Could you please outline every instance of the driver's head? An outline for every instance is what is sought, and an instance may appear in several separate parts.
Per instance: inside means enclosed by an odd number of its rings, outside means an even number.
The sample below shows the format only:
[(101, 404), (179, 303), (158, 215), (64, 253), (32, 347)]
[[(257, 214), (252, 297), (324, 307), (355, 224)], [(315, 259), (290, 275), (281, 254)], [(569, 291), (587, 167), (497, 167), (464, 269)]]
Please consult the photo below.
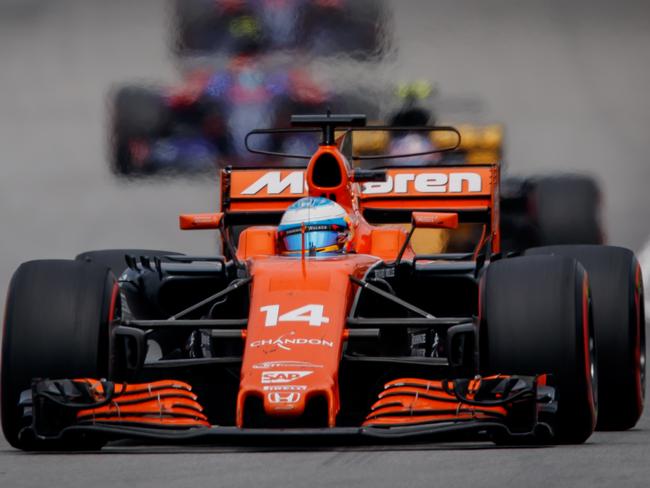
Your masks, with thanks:
[(303, 251), (309, 255), (327, 255), (345, 252), (351, 237), (350, 219), (345, 210), (337, 203), (322, 197), (305, 197), (295, 202), (287, 208), (281, 220), (278, 231), (280, 249), (283, 254), (300, 256)]

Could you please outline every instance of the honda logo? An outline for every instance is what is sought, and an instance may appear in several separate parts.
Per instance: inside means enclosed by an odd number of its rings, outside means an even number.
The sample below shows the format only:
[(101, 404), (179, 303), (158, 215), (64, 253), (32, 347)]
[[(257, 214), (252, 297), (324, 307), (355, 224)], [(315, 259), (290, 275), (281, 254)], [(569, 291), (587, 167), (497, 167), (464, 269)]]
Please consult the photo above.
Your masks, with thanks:
[(272, 392), (267, 394), (268, 402), (274, 404), (291, 404), (295, 403), (299, 401), (301, 397), (301, 393), (293, 392)]

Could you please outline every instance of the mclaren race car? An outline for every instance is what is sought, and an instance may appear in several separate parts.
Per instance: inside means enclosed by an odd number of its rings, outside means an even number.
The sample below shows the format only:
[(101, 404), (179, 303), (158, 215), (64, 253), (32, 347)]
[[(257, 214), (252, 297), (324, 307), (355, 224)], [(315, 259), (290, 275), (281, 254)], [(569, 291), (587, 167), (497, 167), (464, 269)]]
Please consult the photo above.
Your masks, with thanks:
[[(3, 432), (11, 445), (21, 449), (94, 449), (113, 439), (165, 442), (264, 442), (282, 446), (288, 442), (396, 442), (478, 438), (501, 443), (583, 443), (596, 428), (622, 430), (634, 426), (643, 410), (645, 377), (644, 303), (641, 271), (632, 251), (599, 245), (539, 247), (512, 258), (500, 253), (499, 165), (403, 165), (354, 169), (350, 138), (371, 130), (445, 132), (454, 143), (430, 151), (451, 150), (460, 143), (458, 130), (450, 127), (366, 127), (364, 115), (328, 115), (292, 116), (293, 129), (253, 130), (245, 140), (250, 150), (270, 154), (282, 167), (225, 167), (221, 173), (221, 212), (180, 215), (180, 228), (186, 230), (215, 229), (222, 238), (223, 255), (191, 256), (165, 251), (141, 250), (89, 251), (72, 260), (42, 260), (23, 263), (11, 279), (3, 335), (1, 390)], [(482, 234), (466, 251), (417, 254), (410, 243), (415, 234), (453, 233), (464, 226), (478, 226)], [(304, 132), (321, 134), (322, 142), (314, 154), (279, 154), (255, 147), (255, 138)], [(430, 154), (402, 154), (409, 159)]]

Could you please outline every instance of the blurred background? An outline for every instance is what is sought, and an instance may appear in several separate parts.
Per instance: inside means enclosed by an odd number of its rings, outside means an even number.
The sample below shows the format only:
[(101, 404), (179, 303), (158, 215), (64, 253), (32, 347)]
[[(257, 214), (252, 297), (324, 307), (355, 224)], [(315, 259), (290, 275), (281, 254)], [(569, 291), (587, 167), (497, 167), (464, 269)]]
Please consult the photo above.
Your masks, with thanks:
[(71, 258), (85, 250), (118, 247), (158, 248), (200, 254), (213, 253), (216, 241), (210, 233), (181, 233), (176, 225), (178, 213), (215, 210), (218, 199), (214, 161), (250, 162), (241, 146), (241, 134), (259, 125), (285, 126), (290, 111), (365, 110), (373, 120), (386, 123), (418, 120), (465, 125), (486, 159), (502, 158), (507, 177), (568, 173), (584, 174), (599, 186), (606, 241), (640, 251), (650, 238), (649, 195), (650, 175), (650, 5), (644, 0), (611, 1), (421, 0), (273, 0), (263, 1), (167, 0), (0, 0), (0, 267), (0, 292), (3, 296), (13, 271), (22, 261), (39, 258)]

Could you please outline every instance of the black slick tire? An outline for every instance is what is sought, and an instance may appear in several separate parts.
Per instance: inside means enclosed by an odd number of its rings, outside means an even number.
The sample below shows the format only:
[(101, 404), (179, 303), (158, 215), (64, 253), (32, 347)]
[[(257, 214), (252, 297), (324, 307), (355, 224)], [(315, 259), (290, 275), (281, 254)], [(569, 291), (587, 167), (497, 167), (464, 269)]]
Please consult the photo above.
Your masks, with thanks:
[(632, 251), (621, 247), (590, 245), (568, 245), (533, 248), (525, 253), (531, 255), (550, 254), (574, 258), (582, 264), (588, 273), (591, 288), (592, 308), (599, 376), (599, 397), (598, 430), (625, 430), (635, 426), (643, 412), (645, 392), (645, 317), (642, 274), (640, 266)]
[(592, 178), (582, 175), (558, 175), (537, 178), (532, 181), (532, 187), (529, 196), (530, 201), (529, 206), (533, 213), (533, 221), (537, 230), (538, 246), (569, 244), (603, 244), (603, 232), (600, 220), (600, 191), (596, 182)]
[(552, 425), (557, 443), (581, 444), (592, 434), (596, 421), (596, 393), (597, 383), (593, 344), (593, 330), (590, 325), (587, 275), (582, 266), (574, 259), (552, 256), (531, 256), (507, 259), (490, 264), (483, 275), (481, 283), (481, 318), (479, 332), (480, 370), (482, 374), (496, 374), (528, 375), (551, 374), (551, 383), (555, 386), (558, 406)]
[(23, 263), (14, 274), (10, 284), (7, 297), (2, 348), (2, 367), (0, 381), (3, 432), (10, 445), (20, 449), (48, 449), (61, 448), (54, 443), (40, 442), (34, 439), (28, 440), (19, 437), (19, 432), (25, 425), (18, 403), (21, 391), (30, 389), (32, 378), (74, 378), (83, 377), (100, 378), (108, 375), (110, 341), (109, 336), (109, 322), (118, 308), (118, 294), (114, 276), (107, 267), (81, 261), (63, 260), (40, 260)]

